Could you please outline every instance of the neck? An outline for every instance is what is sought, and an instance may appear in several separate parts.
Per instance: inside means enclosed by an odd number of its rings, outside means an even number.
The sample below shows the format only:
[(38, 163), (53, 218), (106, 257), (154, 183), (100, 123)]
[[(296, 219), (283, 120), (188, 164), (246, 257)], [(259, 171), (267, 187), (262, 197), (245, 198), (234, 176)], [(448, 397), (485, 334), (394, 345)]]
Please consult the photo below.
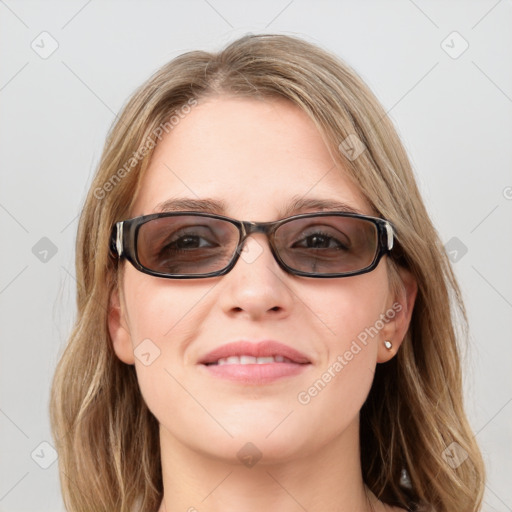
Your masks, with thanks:
[(336, 510), (340, 512), (370, 512), (374, 509), (370, 502), (374, 502), (375, 496), (368, 497), (361, 475), (359, 444), (359, 425), (357, 419), (336, 439), (310, 451), (300, 450), (286, 461), (265, 462), (265, 456), (252, 467), (245, 466), (237, 460), (222, 460), (194, 450), (180, 442), (166, 429), (160, 428), (164, 496), (159, 512), (185, 511), (190, 512), (260, 512), (264, 510), (277, 510), (285, 512)]

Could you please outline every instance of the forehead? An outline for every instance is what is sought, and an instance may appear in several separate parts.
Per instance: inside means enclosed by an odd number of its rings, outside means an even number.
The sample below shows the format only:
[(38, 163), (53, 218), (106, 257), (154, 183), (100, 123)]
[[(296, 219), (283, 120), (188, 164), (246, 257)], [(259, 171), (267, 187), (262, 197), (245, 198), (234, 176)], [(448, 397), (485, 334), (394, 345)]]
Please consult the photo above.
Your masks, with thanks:
[(314, 123), (304, 112), (287, 100), (234, 98), (222, 96), (204, 99), (196, 106), (158, 143), (149, 166), (142, 180), (140, 189), (133, 208), (133, 216), (169, 209), (195, 210), (199, 200), (212, 200), (206, 207), (215, 212), (241, 219), (260, 221), (274, 220), (288, 214), (309, 210), (319, 211), (323, 209), (321, 201), (333, 203), (330, 209), (335, 209), (335, 202), (341, 203), (349, 209), (370, 214), (371, 209), (356, 186), (348, 177), (345, 170), (336, 165)]

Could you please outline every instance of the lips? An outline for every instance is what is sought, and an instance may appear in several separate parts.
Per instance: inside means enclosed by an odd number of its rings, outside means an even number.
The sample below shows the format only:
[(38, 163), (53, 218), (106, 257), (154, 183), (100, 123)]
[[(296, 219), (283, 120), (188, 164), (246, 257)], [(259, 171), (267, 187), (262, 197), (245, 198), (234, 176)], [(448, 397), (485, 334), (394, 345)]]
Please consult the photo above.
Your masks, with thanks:
[(198, 366), (202, 372), (211, 377), (244, 386), (265, 386), (281, 380), (297, 377), (312, 367), (312, 363), (306, 355), (293, 348), (278, 342), (270, 340), (257, 342), (241, 341), (226, 344), (210, 352), (200, 359)]
[(258, 342), (239, 341), (226, 344), (219, 347), (210, 352), (201, 358), (198, 363), (208, 366), (238, 364), (238, 365), (259, 364), (307, 364), (311, 362), (306, 355), (289, 346), (283, 344), (272, 340), (266, 340)]

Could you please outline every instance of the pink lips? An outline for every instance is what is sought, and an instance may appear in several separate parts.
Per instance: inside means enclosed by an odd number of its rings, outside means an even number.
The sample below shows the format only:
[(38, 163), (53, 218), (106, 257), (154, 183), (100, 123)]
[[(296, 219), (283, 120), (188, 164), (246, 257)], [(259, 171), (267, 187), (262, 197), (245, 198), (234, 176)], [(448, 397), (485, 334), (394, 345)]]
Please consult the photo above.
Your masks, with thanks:
[[(255, 343), (246, 341), (240, 341), (226, 344), (210, 352), (200, 359), (199, 363), (211, 374), (215, 376), (249, 384), (263, 384), (284, 377), (295, 375), (305, 370), (311, 363), (307, 356), (293, 348), (275, 341), (268, 340)], [(283, 358), (287, 361), (279, 362), (247, 364), (225, 364), (221, 365), (215, 364), (220, 359), (225, 359), (233, 356), (269, 357), (276, 357)]]

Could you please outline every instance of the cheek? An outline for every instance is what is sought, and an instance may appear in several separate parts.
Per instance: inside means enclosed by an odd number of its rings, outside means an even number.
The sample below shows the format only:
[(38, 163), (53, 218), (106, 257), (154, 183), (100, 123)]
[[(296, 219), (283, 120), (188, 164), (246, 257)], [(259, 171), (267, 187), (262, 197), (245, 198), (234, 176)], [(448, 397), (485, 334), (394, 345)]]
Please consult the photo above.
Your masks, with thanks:
[[(141, 392), (148, 407), (161, 423), (171, 425), (180, 431), (179, 423), (185, 418), (197, 416), (202, 411), (190, 397), (187, 391), (197, 393), (187, 381), (187, 364), (193, 364), (186, 359), (187, 347), (195, 340), (201, 337), (204, 321), (209, 313), (210, 303), (205, 296), (214, 285), (201, 282), (166, 280), (147, 276), (132, 268), (127, 267), (123, 284), (126, 308), (128, 312), (127, 321), (135, 356), (135, 366)], [(190, 428), (190, 422), (180, 429)]]
[(337, 282), (333, 280), (321, 286), (312, 287), (308, 297), (308, 304), (321, 332), (320, 348), (322, 355), (318, 370), (310, 386), (302, 389), (297, 398), (301, 405), (315, 404), (314, 408), (326, 410), (335, 403), (343, 404), (344, 409), (355, 414), (361, 408), (373, 381), (380, 338), (380, 328), (384, 325), (381, 320), (388, 296), (388, 291), (385, 268), (380, 267), (371, 273)]
[(379, 320), (385, 311), (388, 298), (388, 288), (385, 267), (380, 265), (374, 272), (358, 276), (336, 280), (329, 280), (311, 287), (306, 295), (308, 308), (317, 319), (322, 336), (322, 340), (329, 352), (329, 356), (335, 356), (349, 349), (352, 341), (356, 340), (364, 347), (370, 345), (370, 341), (375, 340), (378, 336), (373, 328), (377, 325), (377, 331), (381, 324)]
[[(128, 324), (134, 348), (145, 339), (150, 339), (159, 347), (167, 352), (170, 344), (175, 348), (183, 349), (183, 342), (192, 337), (199, 326), (198, 319), (203, 313), (205, 301), (200, 300), (208, 290), (204, 284), (154, 278), (141, 273), (132, 268), (127, 268), (124, 288), (128, 315)], [(178, 341), (182, 343), (173, 343)]]

